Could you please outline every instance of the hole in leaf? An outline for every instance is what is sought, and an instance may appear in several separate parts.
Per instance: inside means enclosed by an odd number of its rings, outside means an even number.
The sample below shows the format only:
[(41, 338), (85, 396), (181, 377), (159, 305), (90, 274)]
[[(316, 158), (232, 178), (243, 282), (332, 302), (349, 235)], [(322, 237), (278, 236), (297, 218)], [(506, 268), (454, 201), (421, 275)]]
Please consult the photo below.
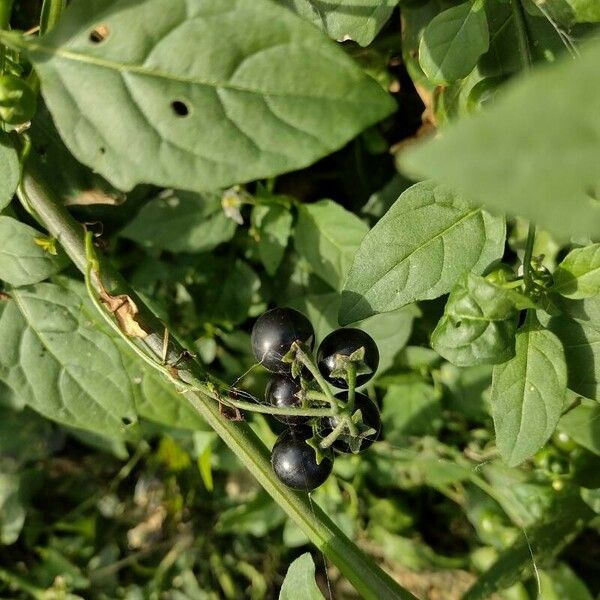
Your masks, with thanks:
[(175, 114), (180, 117), (184, 117), (189, 116), (190, 110), (187, 104), (183, 101), (179, 100), (176, 100), (171, 103), (171, 107)]
[(122, 423), (124, 426), (128, 426), (132, 425), (134, 421), (130, 417), (124, 416), (126, 417), (122, 417)]
[(109, 33), (108, 27), (105, 25), (100, 25), (91, 31), (89, 38), (92, 43), (98, 44), (104, 41), (108, 37)]
[(100, 146), (99, 151), (101, 154), (105, 154), (106, 152), (106, 148), (102, 147), (101, 148)]

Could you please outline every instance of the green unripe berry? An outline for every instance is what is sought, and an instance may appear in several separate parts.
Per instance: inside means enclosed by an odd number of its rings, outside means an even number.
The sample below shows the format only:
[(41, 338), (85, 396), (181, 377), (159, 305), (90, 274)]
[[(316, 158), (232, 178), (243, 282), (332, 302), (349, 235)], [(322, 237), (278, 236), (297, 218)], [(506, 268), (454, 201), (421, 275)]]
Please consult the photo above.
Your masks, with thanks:
[(36, 98), (35, 94), (29, 85), (23, 80), (10, 74), (0, 76), (0, 119), (8, 124), (14, 125), (26, 122), (31, 120), (34, 114), (36, 106)]

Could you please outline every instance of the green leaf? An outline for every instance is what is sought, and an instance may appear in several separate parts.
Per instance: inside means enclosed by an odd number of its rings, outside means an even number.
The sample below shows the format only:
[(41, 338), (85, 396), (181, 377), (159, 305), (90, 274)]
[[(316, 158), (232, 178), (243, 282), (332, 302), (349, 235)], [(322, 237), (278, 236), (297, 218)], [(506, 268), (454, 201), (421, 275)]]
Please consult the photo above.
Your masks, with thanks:
[(272, 205), (274, 206), (258, 205), (252, 210), (252, 222), (258, 234), (258, 251), (260, 259), (268, 274), (274, 276), (283, 258), (291, 231), (293, 218), (291, 212), (282, 206)]
[(495, 592), (508, 588), (523, 576), (523, 571), (529, 573), (536, 564), (557, 554), (584, 528), (594, 515), (592, 511), (579, 497), (572, 494), (564, 494), (555, 500), (554, 504), (545, 514), (543, 520), (530, 527), (507, 549), (502, 553), (498, 559), (475, 583), (463, 597), (463, 600), (486, 600)]
[(22, 286), (40, 282), (61, 270), (67, 263), (64, 253), (57, 248), (57, 255), (53, 255), (35, 243), (35, 239), (43, 237), (37, 230), (10, 217), (0, 215), (0, 237), (2, 244), (0, 248), (0, 279), (14, 286)]
[(488, 50), (489, 36), (487, 21), (482, 0), (473, 0), (450, 8), (436, 15), (426, 27), (419, 46), (419, 62), (424, 72), (431, 81), (437, 84), (447, 84), (467, 76), (475, 67), (480, 56)]
[(489, 30), (489, 50), (481, 56), (478, 65), (482, 74), (487, 77), (495, 77), (509, 75), (522, 68), (522, 59), (519, 52), (519, 34), (514, 21), (514, 14), (511, 8), (510, 0), (485, 0), (485, 12)]
[(30, 407), (47, 417), (60, 423), (112, 437), (120, 437), (123, 432), (123, 420), (136, 421), (130, 384), (117, 349), (109, 337), (97, 329), (89, 317), (82, 312), (83, 304), (77, 295), (54, 284), (42, 283), (32, 287), (12, 289), (11, 293), (12, 301), (0, 303), (0, 378), (19, 395), (26, 398)]
[(440, 391), (422, 380), (417, 382), (399, 383), (390, 385), (383, 400), (382, 415), (382, 420), (386, 433), (386, 440), (393, 444), (400, 444), (406, 441), (408, 436), (414, 436), (435, 435), (442, 422), (441, 395)]
[(0, 131), (0, 210), (6, 207), (10, 202), (17, 188), (20, 177), (20, 166), (18, 153), (12, 141), (12, 138), (4, 132)]
[(600, 400), (600, 327), (596, 316), (589, 320), (581, 313), (589, 303), (570, 301), (566, 301), (558, 306), (564, 310), (565, 307), (572, 312), (551, 318), (546, 325), (560, 340), (563, 345), (568, 372), (568, 386), (575, 392), (591, 399)]
[(330, 200), (323, 200), (313, 204), (300, 205), (299, 216), (295, 231), (295, 243), (296, 249), (301, 256), (306, 259), (315, 273), (335, 289), (340, 289), (345, 279), (357, 249), (368, 231), (368, 226), (352, 213), (346, 210), (336, 203)]
[(343, 291), (339, 320), (343, 324), (348, 324), (379, 312), (387, 312), (418, 300), (432, 299), (450, 291), (460, 275), (469, 270), (480, 273), (503, 253), (505, 234), (505, 224), (502, 218), (493, 217), (479, 208), (470, 207), (460, 198), (446, 189), (431, 182), (422, 182), (408, 189), (364, 238), (356, 254)]
[(564, 404), (567, 387), (567, 372), (564, 353), (560, 340), (551, 332), (544, 329), (533, 318), (516, 334), (516, 353), (514, 359), (494, 367), (491, 394), (492, 413), (496, 435), (496, 443), (505, 462), (510, 466), (516, 466), (534, 454), (546, 442), (553, 432), (559, 419)]
[(461, 277), (451, 292), (443, 315), (432, 334), (431, 341), (432, 347), (442, 356), (457, 366), (467, 366), (485, 364), (495, 364), (504, 362), (514, 355), (514, 343), (517, 324), (517, 311), (510, 295), (503, 290), (479, 276), (469, 273)]
[(539, 576), (540, 590), (539, 597), (545, 600), (595, 600), (586, 586), (566, 564), (560, 563), (554, 569), (546, 571), (540, 569)]
[(260, 288), (260, 279), (254, 270), (243, 260), (223, 257), (214, 258), (209, 255), (203, 255), (198, 267), (197, 283), (189, 287), (195, 302), (199, 317), (206, 322), (234, 325), (242, 322), (247, 318), (251, 307)]
[(572, 250), (563, 260), (554, 274), (554, 282), (553, 291), (557, 292), (564, 296), (574, 299), (579, 299), (594, 296), (600, 293), (600, 244), (594, 244), (589, 246)]
[(600, 404), (591, 400), (586, 399), (582, 399), (580, 405), (574, 408), (561, 417), (558, 426), (560, 430), (566, 433), (577, 443), (594, 453), (600, 456)]
[(305, 553), (292, 562), (288, 570), (279, 594), (279, 600), (296, 600), (300, 598), (304, 600), (323, 600), (323, 596), (318, 587), (315, 580), (315, 566), (312, 558), (309, 553)]
[(332, 38), (339, 41), (354, 40), (362, 46), (366, 46), (371, 43), (379, 31), (388, 20), (399, 0), (337, 0), (333, 2), (324, 2), (320, 0), (276, 0), (281, 4), (287, 6), (303, 17), (321, 28)]
[(200, 192), (269, 176), (303, 167), (339, 148), (365, 128), (394, 111), (394, 101), (339, 48), (303, 19), (267, 0), (221, 0), (217, 6), (209, 0), (198, 0), (191, 5), (185, 0), (149, 0), (141, 4), (132, 0), (77, 0), (70, 5), (57, 27), (45, 36), (25, 43), (3, 33), (3, 40), (24, 47), (42, 82), (42, 93), (63, 140), (78, 160), (93, 168), (120, 189), (128, 190), (139, 181)]
[(25, 521), (26, 512), (20, 497), (21, 479), (20, 475), (16, 473), (4, 473), (0, 472), (0, 544), (8, 545), (14, 543), (18, 538)]
[(236, 224), (224, 214), (221, 205), (221, 194), (215, 193), (202, 195), (193, 193), (171, 190), (156, 197), (146, 204), (131, 223), (121, 232), (122, 236), (133, 240), (147, 248), (175, 252), (203, 252), (210, 251), (219, 244), (228, 241), (234, 236)]
[(597, 158), (600, 147), (600, 114), (596, 109), (600, 102), (600, 43), (590, 44), (584, 47), (576, 60), (569, 58), (551, 67), (541, 69), (505, 88), (504, 92), (489, 109), (448, 127), (442, 136), (406, 151), (401, 160), (404, 171), (420, 178), (430, 176), (494, 211), (522, 216), (535, 222), (561, 240), (580, 234), (600, 235), (600, 203), (592, 198), (591, 191), (598, 182)]

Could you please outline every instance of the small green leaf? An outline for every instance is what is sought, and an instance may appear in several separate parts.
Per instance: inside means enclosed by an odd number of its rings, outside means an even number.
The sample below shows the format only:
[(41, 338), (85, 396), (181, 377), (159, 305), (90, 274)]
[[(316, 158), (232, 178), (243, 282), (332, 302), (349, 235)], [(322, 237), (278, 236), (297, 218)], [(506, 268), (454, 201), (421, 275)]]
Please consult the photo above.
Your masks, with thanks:
[(558, 428), (569, 435), (574, 441), (596, 454), (600, 456), (600, 405), (596, 402), (583, 398), (579, 406), (577, 406), (562, 416), (558, 424)]
[(305, 553), (292, 562), (288, 570), (279, 594), (279, 600), (298, 600), (300, 597), (303, 600), (323, 600), (323, 596), (318, 587), (315, 580), (315, 566), (312, 557), (309, 553)]
[(0, 210), (6, 207), (10, 202), (17, 188), (20, 177), (20, 166), (18, 153), (9, 135), (0, 130)]
[(399, 0), (339, 0), (327, 3), (320, 0), (276, 0), (282, 4), (287, 6), (304, 18), (310, 21), (325, 31), (332, 38), (339, 41), (353, 40), (362, 46), (370, 44), (391, 15)]
[(57, 255), (53, 255), (35, 241), (41, 235), (37, 230), (8, 216), (0, 216), (0, 239), (2, 243), (0, 247), (0, 278), (13, 286), (22, 286), (37, 283), (60, 271), (67, 263), (64, 253), (60, 251)]
[(302, 205), (299, 210), (299, 217), (295, 232), (295, 245), (298, 252), (310, 265), (315, 273), (335, 289), (339, 289), (344, 281), (358, 247), (368, 231), (367, 225), (350, 212), (331, 200), (323, 200), (317, 203)]
[(450, 294), (443, 315), (432, 334), (431, 341), (432, 347), (442, 356), (457, 366), (467, 366), (485, 364), (495, 364), (504, 362), (514, 355), (514, 347), (517, 324), (517, 312), (511, 296), (502, 289), (487, 281), (482, 277), (472, 274), (465, 274), (457, 283)]
[(510, 466), (516, 466), (534, 454), (551, 436), (558, 422), (565, 399), (567, 387), (567, 372), (564, 353), (560, 340), (551, 332), (543, 329), (532, 317), (528, 323), (516, 333), (516, 356), (509, 361), (494, 367), (491, 394), (491, 401), (497, 444), (503, 459)]
[(236, 224), (226, 216), (221, 207), (221, 195), (217, 193), (203, 195), (178, 191), (168, 191), (149, 201), (141, 210), (131, 223), (121, 232), (122, 236), (135, 241), (147, 248), (175, 252), (205, 252), (211, 250), (216, 246), (231, 239), (235, 232)]
[(503, 254), (505, 235), (505, 221), (501, 218), (493, 217), (479, 208), (470, 206), (457, 196), (446, 189), (431, 182), (422, 182), (408, 189), (364, 238), (356, 254), (343, 291), (339, 320), (341, 324), (348, 324), (377, 313), (391, 311), (418, 300), (432, 299), (450, 291), (458, 278), (466, 271), (483, 272), (487, 266)]
[(21, 498), (21, 476), (17, 473), (4, 473), (0, 472), (0, 545), (6, 545), (13, 544), (18, 538), (25, 521), (26, 511)]
[(82, 300), (73, 293), (53, 284), (43, 283), (25, 288), (16, 288), (11, 291), (11, 301), (0, 303), (0, 378), (19, 395), (27, 399), (29, 406), (50, 419), (73, 427), (91, 431), (111, 437), (120, 437), (123, 433), (123, 419), (133, 423), (136, 419), (129, 379), (122, 363), (120, 354), (111, 339), (95, 327), (89, 316), (84, 313)]
[(474, 0), (447, 9), (435, 16), (427, 26), (422, 36), (419, 48), (419, 60), (421, 67), (429, 79), (436, 84), (446, 84), (465, 77), (472, 71), (481, 55), (487, 51), (489, 43), (488, 27), (482, 0)]
[(41, 79), (42, 93), (63, 140), (77, 159), (96, 170), (118, 188), (125, 191), (142, 182), (197, 191), (216, 189), (304, 167), (340, 147), (366, 127), (384, 118), (395, 109), (394, 101), (339, 48), (296, 14), (268, 0), (220, 0), (218, 6), (209, 1), (153, 0), (132, 4), (130, 0), (112, 0), (90, 4), (88, 0), (72, 1), (57, 26), (47, 35), (24, 42), (2, 33), (3, 40), (24, 49)]
[(283, 258), (291, 231), (293, 218), (291, 212), (282, 206), (274, 205), (270, 206), (258, 205), (252, 210), (252, 222), (257, 232), (258, 238), (258, 251), (261, 261), (269, 275), (274, 276)]
[(554, 282), (553, 291), (572, 299), (579, 299), (594, 296), (600, 293), (600, 244), (594, 244), (589, 246), (572, 250), (563, 260), (554, 274)]
[(508, 85), (503, 93), (490, 108), (470, 118), (461, 120), (445, 129), (444, 135), (406, 150), (401, 160), (403, 170), (409, 175), (420, 178), (432, 177), (490, 209), (498, 212), (522, 216), (535, 222), (561, 240), (580, 234), (596, 237), (600, 234), (600, 203), (592, 197), (598, 181), (598, 153), (600, 146), (600, 111), (595, 109), (600, 103), (600, 43), (587, 43), (576, 60), (570, 57)]

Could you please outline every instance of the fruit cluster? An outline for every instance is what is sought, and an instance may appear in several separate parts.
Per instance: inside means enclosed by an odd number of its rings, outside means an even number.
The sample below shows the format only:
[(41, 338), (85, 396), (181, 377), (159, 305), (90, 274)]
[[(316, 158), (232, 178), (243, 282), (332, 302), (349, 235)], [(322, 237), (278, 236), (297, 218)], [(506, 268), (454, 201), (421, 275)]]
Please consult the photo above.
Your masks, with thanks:
[[(252, 331), (252, 347), (256, 359), (273, 374), (266, 388), (265, 403), (273, 408), (273, 416), (288, 426), (278, 438), (272, 450), (271, 462), (276, 475), (287, 487), (308, 492), (321, 485), (332, 471), (334, 451), (342, 453), (356, 453), (367, 448), (378, 438), (381, 428), (381, 419), (377, 406), (367, 395), (356, 392), (356, 388), (368, 382), (376, 372), (379, 361), (379, 352), (374, 340), (362, 330), (350, 328), (338, 329), (327, 335), (318, 348), (315, 362), (311, 355), (315, 339), (313, 327), (304, 314), (289, 308), (277, 308), (264, 313), (256, 322)], [(334, 395), (329, 385), (343, 390)]]

